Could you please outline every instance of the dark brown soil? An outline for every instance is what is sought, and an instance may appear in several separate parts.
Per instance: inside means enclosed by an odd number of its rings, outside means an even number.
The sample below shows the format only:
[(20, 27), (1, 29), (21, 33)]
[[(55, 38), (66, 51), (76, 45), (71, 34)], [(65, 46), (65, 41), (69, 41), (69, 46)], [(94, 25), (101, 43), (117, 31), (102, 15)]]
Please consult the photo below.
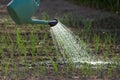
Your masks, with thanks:
[[(81, 73), (79, 69), (77, 71), (76, 70), (74, 76), (72, 73), (72, 69), (67, 75), (64, 71), (65, 69), (59, 65), (59, 72), (55, 73), (56, 72), (52, 69), (54, 68), (48, 67), (46, 69), (46, 73), (40, 75), (38, 69), (36, 69), (40, 67), (36, 67), (33, 63), (33, 66), (29, 66), (30, 69), (25, 69), (24, 65), (22, 64), (17, 64), (17, 61), (19, 61), (19, 59), (17, 59), (18, 54), (16, 54), (14, 55), (16, 62), (15, 66), (16, 65), (18, 66), (17, 70), (12, 70), (12, 66), (9, 71), (9, 75), (8, 76), (4, 76), (4, 72), (5, 71), (1, 70), (1, 66), (0, 69), (0, 80), (16, 80), (16, 76), (18, 76), (18, 80), (100, 80), (104, 79), (107, 80), (109, 79), (108, 76), (103, 76), (106, 74), (103, 72), (101, 72), (100, 75), (92, 76), (85, 76), (81, 77)], [(74, 4), (68, 2), (64, 0), (41, 0), (41, 4), (36, 14), (35, 15), (36, 17), (41, 18), (41, 13), (46, 12), (49, 16), (50, 14), (51, 19), (53, 19), (56, 17), (54, 16), (61, 17), (67, 14), (71, 14), (71, 17), (76, 16), (80, 16), (84, 17), (88, 19), (95, 19), (96, 21), (96, 17), (98, 19), (104, 18), (108, 18), (112, 16), (115, 16), (115, 20), (117, 15), (119, 17), (118, 15), (110, 13), (105, 11), (103, 12), (99, 10), (89, 8), (89, 7), (78, 6)], [(3, 19), (6, 18), (8, 18), (8, 14), (6, 10), (6, 5), (9, 1), (8, 2), (4, 2), (0, 1), (0, 34), (3, 33), (9, 32), (6, 34), (10, 34), (12, 37), (13, 35), (12, 39), (15, 39), (14, 29), (16, 29), (14, 25), (14, 22), (11, 23), (11, 22), (12, 21), (8, 22), (10, 27), (7, 28), (9, 29), (5, 32), (4, 27), (6, 26), (3, 23)], [(23, 29), (25, 28), (23, 25), (23, 28), (19, 28), (22, 30), (21, 35), (29, 35), (30, 31), (29, 29)], [(9, 57), (9, 54), (7, 50), (5, 49), (4, 49), (6, 53), (6, 59), (10, 58)], [(35, 34), (43, 34), (46, 32), (40, 32), (36, 31)], [(31, 54), (28, 54), (28, 57), (31, 61)], [(38, 61), (42, 60), (39, 58), (37, 58), (38, 56), (35, 57), (39, 60)], [(118, 77), (116, 79), (120, 80), (119, 79), (119, 75), (118, 73)], [(109, 78), (112, 80), (114, 80), (114, 78)], [(51, 55), (48, 56), (53, 56), (53, 52)], [(36, 47), (39, 48), (39, 46)], [(44, 59), (47, 60), (47, 58)], [(41, 36), (40, 38), (42, 38)], [(44, 57), (44, 54), (43, 55)]]
[[(52, 18), (50, 19), (57, 17), (55, 16), (60, 17), (65, 15), (63, 14), (67, 15), (65, 14), (71, 14), (71, 17), (75, 16), (79, 17), (78, 16), (84, 17), (88, 19), (99, 19), (106, 18), (114, 16), (115, 18), (115, 16), (120, 17), (119, 15), (115, 14), (105, 11), (103, 11), (87, 7), (81, 6), (79, 6), (64, 0), (52, 0), (54, 1), (46, 0), (41, 0), (41, 3), (39, 8), (37, 12), (36, 11), (36, 16), (39, 16), (40, 18), (41, 14), (41, 13), (45, 12)], [(1, 10), (0, 11), (1, 13), (3, 9), (4, 10), (6, 9), (3, 7), (3, 3), (5, 7), (10, 0), (6, 0), (8, 1), (0, 1), (1, 2), (0, 7)]]
[[(76, 5), (68, 1), (62, 0), (52, 0), (54, 1), (46, 0), (41, 0), (41, 3), (39, 8), (34, 16), (35, 16), (39, 19), (41, 19), (41, 15), (45, 12), (46, 13), (50, 16), (50, 19), (53, 19), (59, 17), (63, 17), (64, 20), (64, 16), (69, 15), (69, 16), (71, 19), (71, 23), (75, 21), (78, 21), (79, 19), (79, 22), (85, 24), (87, 22), (92, 21), (92, 28), (97, 29), (102, 29), (111, 30), (109, 31), (113, 30), (113, 32), (117, 29), (115, 28), (120, 29), (120, 15), (118, 14), (114, 14), (110, 12), (96, 9), (87, 7), (81, 6)], [(9, 0), (5, 2), (6, 3), (1, 2), (0, 9), (0, 15), (5, 14), (7, 14), (6, 7), (5, 7), (9, 1)], [(3, 3), (4, 5), (4, 6), (2, 5)]]

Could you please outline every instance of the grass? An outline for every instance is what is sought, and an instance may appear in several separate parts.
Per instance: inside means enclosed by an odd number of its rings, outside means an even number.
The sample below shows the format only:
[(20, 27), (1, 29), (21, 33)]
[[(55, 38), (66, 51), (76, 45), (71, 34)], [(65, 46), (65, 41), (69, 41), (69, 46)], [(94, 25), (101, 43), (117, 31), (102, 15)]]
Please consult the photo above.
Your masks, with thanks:
[[(69, 64), (60, 64), (60, 61), (61, 57), (65, 57), (66, 59), (66, 55), (61, 56), (59, 49), (57, 51), (53, 43), (53, 41), (49, 29), (50, 31), (50, 27), (49, 26), (41, 25), (22, 25), (20, 26), (12, 24), (10, 26), (9, 19), (3, 19), (3, 21), (4, 25), (0, 25), (1, 26), (0, 29), (0, 60), (1, 61), (0, 68), (1, 73), (0, 74), (1, 75), (0, 77), (2, 77), (6, 76), (6, 79), (9, 78), (13, 79), (32, 78), (36, 76), (39, 77), (37, 78), (48, 76), (46, 75), (55, 76), (59, 76), (59, 78), (63, 77), (72, 78), (72, 79), (77, 78), (82, 78), (80, 79), (87, 78), (91, 78), (91, 79), (99, 77), (104, 79), (107, 78), (112, 79), (112, 77), (116, 79), (118, 79), (120, 78), (119, 73), (119, 64), (117, 69), (113, 67), (105, 69), (105, 70), (101, 68), (100, 69), (96, 69), (92, 68), (91, 67), (90, 65), (86, 64), (86, 67), (76, 68), (74, 67), (76, 66), (71, 63)], [(69, 15), (65, 15), (64, 22), (62, 18), (59, 18), (61, 22), (65, 23), (67, 25), (71, 25), (76, 26), (78, 27), (73, 27), (71, 28), (75, 28), (75, 34), (82, 38), (88, 45), (87, 46), (88, 49), (91, 54), (94, 55), (94, 53), (99, 57), (104, 57), (107, 59), (112, 59), (112, 58), (116, 61), (114, 62), (118, 61), (118, 59), (120, 55), (119, 53), (115, 53), (116, 49), (116, 46), (117, 48), (119, 44), (116, 44), (116, 35), (111, 35), (110, 33), (106, 33), (101, 36), (101, 34), (94, 33), (90, 33), (91, 29), (91, 22), (86, 23), (86, 24), (85, 28), (81, 29), (78, 22), (75, 22), (73, 19), (73, 24), (69, 23), (70, 21)], [(45, 13), (42, 14), (46, 16), (41, 17), (44, 19), (48, 19), (50, 17)], [(107, 77), (103, 75), (107, 73)], [(98, 53), (99, 51), (100, 55)], [(114, 74), (111, 73), (114, 72)], [(114, 48), (115, 46), (115, 50)]]
[(87, 0), (69, 0), (79, 5), (83, 5), (88, 6), (95, 8), (104, 9), (117, 13), (119, 13), (120, 11), (120, 0), (91, 0), (93, 1)]

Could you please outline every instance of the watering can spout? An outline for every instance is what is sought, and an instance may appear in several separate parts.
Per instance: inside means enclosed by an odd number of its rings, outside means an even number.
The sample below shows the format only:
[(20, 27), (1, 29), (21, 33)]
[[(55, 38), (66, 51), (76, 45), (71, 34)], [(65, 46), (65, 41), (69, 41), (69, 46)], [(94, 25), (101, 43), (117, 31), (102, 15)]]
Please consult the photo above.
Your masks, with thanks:
[(53, 19), (55, 20), (48, 21), (48, 23), (50, 26), (54, 26), (58, 24), (58, 20), (57, 19)]
[(54, 26), (58, 23), (58, 20), (57, 19), (49, 20), (50, 21), (44, 20), (32, 19), (31, 20), (30, 24), (43, 24), (47, 25)]

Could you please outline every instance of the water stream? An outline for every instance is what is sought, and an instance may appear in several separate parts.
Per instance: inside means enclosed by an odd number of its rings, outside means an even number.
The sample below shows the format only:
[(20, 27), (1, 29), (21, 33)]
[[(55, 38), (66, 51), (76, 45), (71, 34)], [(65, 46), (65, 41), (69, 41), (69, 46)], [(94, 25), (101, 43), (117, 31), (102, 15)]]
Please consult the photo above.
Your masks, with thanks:
[(93, 67), (101, 65), (105, 66), (107, 65), (116, 64), (109, 60), (108, 61), (102, 60), (97, 59), (97, 57), (92, 55), (89, 53), (88, 53), (86, 45), (83, 40), (82, 40), (77, 36), (69, 29), (66, 26), (59, 22), (56, 26), (52, 27), (51, 28), (50, 30), (52, 35), (53, 41), (56, 47), (56, 48), (62, 55), (64, 62), (72, 63), (76, 65), (77, 63), (77, 66), (83, 64), (81, 65), (86, 64), (88, 64), (93, 66)]

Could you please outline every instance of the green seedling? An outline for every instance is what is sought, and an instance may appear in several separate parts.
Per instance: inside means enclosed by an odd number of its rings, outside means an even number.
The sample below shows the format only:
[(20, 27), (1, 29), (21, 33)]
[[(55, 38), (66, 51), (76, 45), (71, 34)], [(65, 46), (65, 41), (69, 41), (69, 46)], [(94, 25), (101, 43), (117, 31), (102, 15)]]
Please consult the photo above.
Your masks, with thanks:
[(41, 15), (42, 16), (41, 19), (44, 20), (49, 20), (50, 18), (50, 17), (46, 12), (42, 12)]
[(37, 38), (36, 40), (37, 36), (36, 37), (32, 31), (31, 33), (30, 39), (31, 41), (31, 47), (32, 45), (31, 49), (32, 47), (31, 52), (33, 61), (35, 62), (35, 57), (36, 53), (34, 52), (36, 52), (36, 48), (37, 44), (36, 46), (37, 42)]
[(5, 76), (7, 76), (9, 71), (9, 68), (10, 60), (6, 61), (4, 63), (4, 68)]
[(52, 65), (55, 72), (56, 74), (58, 72), (58, 68), (56, 63), (55, 63), (51, 57), (50, 56), (50, 60)]
[(94, 36), (94, 40), (95, 52), (97, 54), (99, 50), (100, 46), (100, 37), (95, 34)]
[[(88, 53), (87, 50), (90, 47), (86, 47), (87, 45), (82, 39), (77, 36), (65, 26), (62, 25), (62, 27), (53, 27), (51, 30), (51, 35), (49, 32), (49, 26), (47, 27), (43, 25), (28, 25), (16, 26), (14, 34), (15, 38), (14, 41), (12, 37), (11, 38), (11, 33), (8, 32), (10, 31), (6, 29), (10, 28), (6, 25), (8, 25), (7, 20), (5, 23), (7, 28), (5, 29), (5, 33), (1, 34), (0, 37), (0, 54), (2, 63), (6, 63), (3, 65), (1, 63), (1, 69), (4, 70), (6, 76), (7, 75), (9, 74), (9, 67), (10, 69), (12, 68), (13, 72), (17, 71), (15, 72), (17, 73), (13, 73), (17, 76), (15, 77), (19, 79), (23, 74), (30, 74), (25, 71), (23, 70), (33, 70), (32, 72), (37, 74), (39, 74), (37, 75), (44, 74), (41, 76), (45, 76), (49, 74), (47, 74), (47, 70), (49, 67), (45, 64), (47, 64), (45, 58), (44, 60), (44, 56), (47, 57), (47, 60), (51, 62), (48, 64), (50, 64), (53, 70), (53, 73), (57, 73), (57, 71), (59, 75), (59, 68), (58, 66), (63, 66), (61, 67), (60, 68), (61, 72), (60, 74), (66, 74), (62, 76), (70, 77), (69, 74), (71, 73), (72, 76), (77, 75), (77, 69), (80, 70), (80, 74), (79, 77), (83, 76), (88, 78), (90, 76), (98, 76), (100, 73), (103, 78), (104, 78), (104, 76), (102, 72), (104, 72), (104, 70), (109, 73), (108, 75), (113, 76), (112, 71), (117, 68), (116, 67), (119, 69), (119, 65), (117, 65), (117, 63), (119, 63), (118, 57), (113, 57), (115, 58), (110, 60), (116, 63), (116, 64), (108, 65), (110, 64), (106, 65), (102, 66), (103, 65), (90, 65), (89, 61), (96, 61), (98, 60), (96, 56), (92, 57), (91, 54), (95, 55), (92, 53)], [(105, 55), (108, 54), (113, 54), (113, 51), (110, 52), (110, 48), (111, 49), (108, 45), (112, 45), (113, 43), (116, 47), (116, 36), (113, 37), (113, 36), (109, 34), (105, 34), (105, 37), (103, 41), (101, 38), (101, 36), (100, 36), (95, 33), (93, 39), (95, 48), (94, 49), (96, 53), (97, 53), (101, 45), (103, 44), (106, 45), (102, 47), (103, 52), (101, 52), (105, 54), (104, 58), (101, 60), (109, 60), (109, 58), (105, 58), (109, 55)], [(81, 36), (84, 38), (86, 37), (88, 39), (86, 43), (90, 43), (90, 38), (92, 38), (90, 34), (91, 26), (91, 21), (90, 23), (86, 23), (85, 22), (86, 26), (85, 28), (87, 33), (85, 33), (83, 34), (87, 36)], [(70, 16), (66, 15), (66, 22), (69, 26), (70, 25), (69, 21), (69, 17)], [(10, 56), (11, 57), (5, 56), (6, 52), (9, 52)], [(21, 63), (27, 65), (25, 66), (16, 66)], [(27, 34), (22, 33), (22, 30), (24, 31), (28, 31), (28, 34)], [(108, 71), (107, 71), (108, 67), (113, 67)], [(17, 52), (18, 56), (13, 57)], [(77, 25), (76, 22), (73, 21), (74, 25)], [(52, 35), (53, 40), (52, 42), (51, 36)], [(79, 29), (78, 34), (81, 32)], [(19, 76), (15, 74), (18, 73), (19, 73)], [(31, 53), (31, 56), (27, 54)], [(61, 65), (57, 64), (59, 63), (63, 65)], [(34, 65), (32, 67), (32, 64), (36, 64)], [(45, 15), (45, 17), (46, 18), (42, 17), (48, 19)], [(12, 64), (13, 65), (12, 67), (10, 65)], [(54, 43), (54, 45), (52, 44), (50, 43)], [(64, 20), (64, 17), (63, 19), (60, 20)], [(85, 63), (83, 62), (84, 60), (85, 62)], [(19, 71), (16, 70), (18, 70), (19, 68)], [(55, 48), (56, 46), (56, 50)], [(40, 57), (40, 61), (39, 59)], [(30, 60), (30, 64), (29, 62)], [(38, 73), (37, 72), (38, 69)]]

